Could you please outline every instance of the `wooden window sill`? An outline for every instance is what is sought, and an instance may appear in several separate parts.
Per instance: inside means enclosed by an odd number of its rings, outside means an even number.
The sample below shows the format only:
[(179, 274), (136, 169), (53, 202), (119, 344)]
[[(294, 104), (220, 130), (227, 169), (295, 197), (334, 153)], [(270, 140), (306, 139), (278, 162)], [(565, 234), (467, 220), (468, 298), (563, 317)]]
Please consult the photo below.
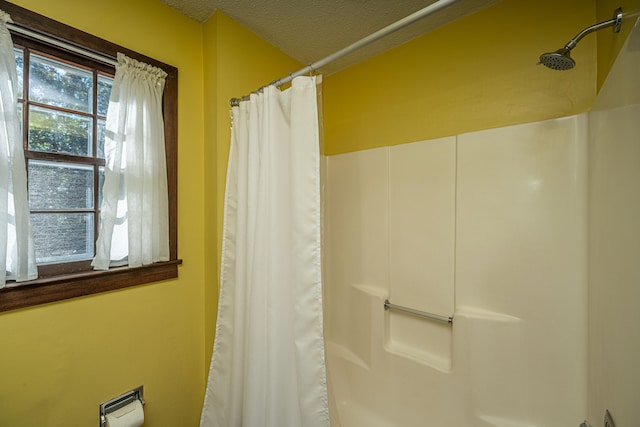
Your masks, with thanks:
[(57, 301), (109, 291), (164, 280), (178, 278), (178, 267), (183, 261), (179, 259), (165, 262), (161, 262), (134, 268), (124, 267), (119, 267), (104, 271), (88, 271), (71, 274), (40, 278), (20, 283), (10, 282), (0, 291), (0, 312), (12, 310)]

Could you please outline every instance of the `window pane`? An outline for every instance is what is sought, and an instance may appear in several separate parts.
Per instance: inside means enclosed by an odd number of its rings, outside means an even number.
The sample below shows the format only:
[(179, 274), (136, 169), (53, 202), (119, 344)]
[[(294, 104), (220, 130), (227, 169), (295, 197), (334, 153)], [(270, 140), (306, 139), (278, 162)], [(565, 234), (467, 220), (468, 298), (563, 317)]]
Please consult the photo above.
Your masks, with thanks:
[(94, 235), (93, 228), (94, 215), (90, 213), (37, 213), (31, 215), (37, 263), (66, 262), (93, 258)]
[(67, 153), (82, 156), (90, 156), (92, 153), (92, 123), (91, 118), (68, 113), (45, 109), (40, 107), (30, 106), (29, 113), (29, 141), (28, 146), (29, 150)]
[(23, 89), (24, 59), (24, 55), (22, 50), (14, 48), (14, 54), (16, 63), (18, 82), (17, 94), (18, 98), (23, 98)]
[(23, 118), (23, 103), (21, 102), (19, 102), (17, 106), (19, 122), (20, 122), (20, 136), (23, 137), (23, 131), (24, 127)]
[(91, 72), (33, 54), (30, 58), (29, 100), (63, 108), (92, 113), (93, 99), (93, 76)]
[(93, 208), (93, 167), (57, 162), (35, 161), (29, 161), (28, 170), (28, 182), (29, 204), (31, 210), (54, 210), (87, 209)]
[(98, 183), (99, 187), (98, 191), (98, 207), (100, 210), (102, 206), (103, 192), (104, 181), (105, 171), (105, 167), (101, 166), (100, 168), (99, 166), (99, 174), (98, 178), (99, 182)]
[(98, 109), (97, 114), (102, 116), (106, 116), (108, 108), (110, 96), (111, 89), (113, 81), (112, 78), (100, 75), (98, 78)]
[(104, 158), (105, 156), (104, 150), (105, 140), (106, 125), (106, 121), (102, 119), (98, 119), (97, 124), (98, 137), (97, 140), (97, 150), (96, 157), (100, 158)]

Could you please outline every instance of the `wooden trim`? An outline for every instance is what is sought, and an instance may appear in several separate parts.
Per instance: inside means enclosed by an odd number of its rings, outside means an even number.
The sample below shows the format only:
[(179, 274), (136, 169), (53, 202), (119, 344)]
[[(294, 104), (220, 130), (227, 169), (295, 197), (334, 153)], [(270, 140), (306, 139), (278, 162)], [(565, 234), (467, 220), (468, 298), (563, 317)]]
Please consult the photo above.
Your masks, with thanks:
[(165, 143), (166, 152), (167, 174), (169, 218), (169, 237), (170, 259), (178, 259), (178, 234), (177, 229), (178, 207), (177, 183), (178, 178), (178, 82), (177, 69), (173, 69), (171, 73), (168, 72), (164, 91), (163, 104), (163, 117), (172, 119), (164, 121)]
[(0, 312), (12, 310), (108, 291), (164, 280), (175, 279), (178, 275), (178, 265), (182, 263), (179, 259), (135, 268), (124, 267), (111, 269), (107, 271), (92, 271), (69, 275), (49, 277), (26, 282), (7, 284), (6, 288), (0, 289)]

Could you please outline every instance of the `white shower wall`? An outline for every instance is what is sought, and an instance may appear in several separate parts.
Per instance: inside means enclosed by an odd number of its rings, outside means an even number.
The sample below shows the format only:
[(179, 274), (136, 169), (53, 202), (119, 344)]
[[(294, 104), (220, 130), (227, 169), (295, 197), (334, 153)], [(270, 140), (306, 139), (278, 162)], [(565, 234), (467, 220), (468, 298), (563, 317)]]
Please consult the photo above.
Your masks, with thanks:
[(637, 401), (640, 394), (640, 312), (638, 305), (640, 298), (640, 140), (640, 25), (636, 19), (636, 24), (616, 60), (599, 94), (590, 117), (589, 186), (589, 419), (596, 426), (606, 410), (610, 410), (617, 427), (640, 425), (640, 406)]
[[(586, 239), (586, 192), (587, 114), (570, 117), (328, 157), (326, 161), (325, 238), (326, 333), (330, 387), (337, 406), (333, 421), (344, 427), (360, 427), (367, 412), (367, 426), (557, 426), (578, 425), (586, 415), (587, 324)], [(385, 298), (396, 304), (447, 316), (455, 315), (452, 327), (382, 308)]]

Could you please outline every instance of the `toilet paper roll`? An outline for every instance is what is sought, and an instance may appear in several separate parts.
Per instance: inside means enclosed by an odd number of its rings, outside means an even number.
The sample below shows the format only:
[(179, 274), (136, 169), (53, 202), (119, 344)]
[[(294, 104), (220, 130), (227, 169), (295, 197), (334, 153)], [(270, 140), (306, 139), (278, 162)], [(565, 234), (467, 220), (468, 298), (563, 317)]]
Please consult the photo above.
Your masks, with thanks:
[(109, 427), (141, 427), (144, 423), (144, 415), (142, 403), (138, 400), (137, 400), (113, 412), (106, 415), (107, 425)]

